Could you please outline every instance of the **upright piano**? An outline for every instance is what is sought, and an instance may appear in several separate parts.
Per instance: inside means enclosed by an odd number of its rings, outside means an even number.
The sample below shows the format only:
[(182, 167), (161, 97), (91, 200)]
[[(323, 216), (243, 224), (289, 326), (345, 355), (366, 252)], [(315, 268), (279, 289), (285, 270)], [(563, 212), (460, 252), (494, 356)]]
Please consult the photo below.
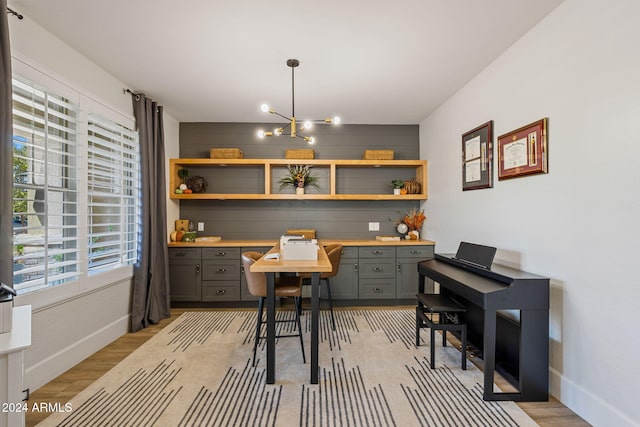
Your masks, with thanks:
[[(434, 259), (418, 262), (419, 282), (419, 292), (424, 293), (425, 277), (440, 284), (440, 292), (456, 300), (466, 308), (467, 336), (469, 344), (478, 349), (484, 363), (484, 400), (548, 401), (549, 373), (549, 279), (537, 275), (500, 265), (491, 265), (489, 269), (458, 259), (453, 255), (436, 254)], [(516, 389), (505, 392), (493, 390), (496, 370)]]

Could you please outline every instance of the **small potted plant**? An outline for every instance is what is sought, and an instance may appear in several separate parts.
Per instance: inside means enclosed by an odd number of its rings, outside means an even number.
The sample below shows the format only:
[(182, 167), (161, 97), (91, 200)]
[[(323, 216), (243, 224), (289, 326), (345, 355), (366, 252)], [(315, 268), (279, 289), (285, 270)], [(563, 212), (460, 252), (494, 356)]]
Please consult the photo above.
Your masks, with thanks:
[(304, 194), (304, 188), (307, 186), (312, 186), (316, 188), (320, 188), (317, 183), (318, 177), (311, 174), (310, 165), (293, 165), (295, 166), (288, 165), (288, 174), (279, 180), (280, 186), (280, 190), (288, 186), (293, 186), (296, 190), (296, 194)]
[(404, 185), (404, 180), (399, 179), (395, 179), (391, 181), (391, 185), (393, 188), (393, 193), (394, 195), (398, 195), (402, 194), (402, 190)]

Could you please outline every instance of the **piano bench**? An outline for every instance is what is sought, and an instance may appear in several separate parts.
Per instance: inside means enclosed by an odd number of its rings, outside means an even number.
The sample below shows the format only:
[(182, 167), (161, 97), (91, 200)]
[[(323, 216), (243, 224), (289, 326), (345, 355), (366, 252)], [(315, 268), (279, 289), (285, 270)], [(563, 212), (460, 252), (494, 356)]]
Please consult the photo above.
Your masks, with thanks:
[[(431, 369), (435, 369), (435, 330), (442, 330), (443, 346), (446, 346), (446, 331), (459, 331), (461, 335), (461, 349), (462, 357), (461, 366), (463, 370), (466, 370), (466, 356), (467, 338), (466, 323), (461, 318), (465, 312), (465, 308), (452, 299), (440, 294), (417, 294), (418, 302), (416, 309), (416, 347), (420, 346), (420, 328), (430, 328), (430, 355), (431, 359), (430, 363)], [(437, 318), (433, 315), (437, 314)]]

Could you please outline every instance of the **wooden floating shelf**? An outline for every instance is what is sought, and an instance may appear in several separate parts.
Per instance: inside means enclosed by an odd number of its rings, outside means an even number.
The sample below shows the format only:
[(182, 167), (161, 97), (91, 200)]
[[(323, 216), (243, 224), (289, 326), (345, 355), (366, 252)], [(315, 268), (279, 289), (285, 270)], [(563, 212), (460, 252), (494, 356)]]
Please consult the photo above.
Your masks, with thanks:
[[(219, 159), (197, 158), (183, 158), (181, 159), (170, 159), (170, 198), (181, 200), (201, 199), (206, 200), (408, 200), (427, 200), (427, 160), (336, 160), (314, 159)], [(180, 179), (177, 173), (181, 168), (196, 168), (200, 171), (205, 170), (216, 175), (220, 180), (224, 180), (225, 168), (251, 168), (255, 169), (254, 173), (263, 177), (264, 187), (263, 192), (245, 193), (234, 193), (212, 192), (185, 194), (177, 194), (173, 191), (179, 187)], [(338, 192), (339, 180), (338, 174), (341, 170), (356, 169), (373, 169), (410, 169), (412, 174), (421, 185), (421, 194), (393, 195), (389, 186), (389, 193)], [(287, 166), (294, 165), (311, 165), (319, 171), (325, 170), (328, 180), (326, 188), (322, 188), (319, 193), (313, 192), (302, 195), (286, 192), (277, 192), (273, 190), (274, 171), (278, 171)], [(349, 181), (347, 177), (342, 181)]]

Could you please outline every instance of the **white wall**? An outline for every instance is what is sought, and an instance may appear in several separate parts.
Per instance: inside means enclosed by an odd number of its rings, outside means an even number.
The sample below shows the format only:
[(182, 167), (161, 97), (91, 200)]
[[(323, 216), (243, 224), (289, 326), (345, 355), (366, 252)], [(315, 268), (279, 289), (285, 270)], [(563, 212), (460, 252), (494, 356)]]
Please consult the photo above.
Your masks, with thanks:
[[(637, 305), (640, 298), (640, 281), (636, 267), (640, 253), (640, 165), (640, 26), (636, 23), (640, 13), (638, 0), (567, 0), (421, 124), (421, 157), (429, 160), (429, 199), (424, 205), (427, 216), (426, 238), (437, 241), (436, 252), (453, 252), (461, 239), (497, 247), (500, 261), (551, 278), (550, 347), (551, 393), (593, 425), (637, 425), (640, 416), (637, 388), (640, 376), (635, 360), (640, 351), (640, 344), (636, 338), (640, 317)], [(494, 188), (462, 192), (461, 187), (461, 134), (489, 120), (493, 120), (495, 137), (542, 118), (549, 117), (549, 174), (498, 181), (496, 171)]]
[[(17, 297), (16, 305), (32, 304), (34, 309), (32, 320), (32, 345), (25, 353), (25, 385), (33, 391), (128, 331), (130, 321), (131, 267), (114, 273), (68, 285), (60, 285), (52, 290), (42, 291)], [(109, 110), (133, 119), (131, 95), (122, 93), (128, 86), (103, 70), (25, 16), (24, 20), (9, 19), (11, 47), (15, 65), (19, 63), (40, 71), (64, 85), (88, 96)], [(179, 122), (165, 114), (164, 118), (166, 151), (168, 156), (178, 157)], [(177, 217), (177, 207), (168, 201), (169, 218)], [(167, 222), (173, 227), (173, 219)]]

